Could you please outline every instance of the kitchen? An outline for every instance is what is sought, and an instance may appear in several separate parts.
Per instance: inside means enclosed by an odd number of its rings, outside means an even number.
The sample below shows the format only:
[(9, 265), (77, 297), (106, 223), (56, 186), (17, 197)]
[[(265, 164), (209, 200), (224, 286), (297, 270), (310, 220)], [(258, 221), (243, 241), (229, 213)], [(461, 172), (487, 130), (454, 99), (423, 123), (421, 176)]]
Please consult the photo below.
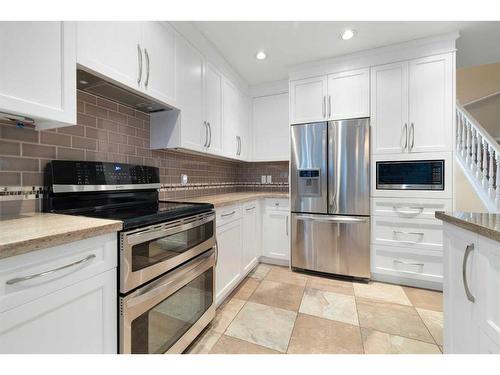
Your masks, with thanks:
[[(246, 33), (251, 57), (238, 63), (238, 39), (228, 32), (234, 25), (213, 21), (55, 21), (47, 22), (0, 22), (1, 49), (25, 54), (20, 62), (14, 53), (1, 56), (0, 115), (0, 209), (0, 353), (212, 354), (425, 354), (500, 353), (499, 311), (493, 288), (500, 283), (496, 244), (498, 232), (496, 213), (461, 213), (455, 185), (456, 154), (465, 155), (469, 167), (484, 178), (494, 200), (498, 191), (495, 156), (482, 157), (488, 150), (474, 135), (473, 120), (458, 118), (456, 106), (457, 60), (471, 32), (484, 26), (465, 22), (424, 22), (426, 27), (399, 22), (400, 38), (383, 44), (385, 33), (363, 48), (350, 45), (381, 26), (356, 22), (351, 30), (333, 22), (320, 23), (335, 36), (329, 55), (280, 66), (286, 78), (272, 81), (274, 48), (257, 49), (249, 42), (261, 43), (255, 29), (271, 30), (277, 25), (240, 22), (238, 33)], [(281, 43), (293, 44), (292, 30), (297, 28), (311, 38), (318, 30), (310, 24), (284, 22)]]

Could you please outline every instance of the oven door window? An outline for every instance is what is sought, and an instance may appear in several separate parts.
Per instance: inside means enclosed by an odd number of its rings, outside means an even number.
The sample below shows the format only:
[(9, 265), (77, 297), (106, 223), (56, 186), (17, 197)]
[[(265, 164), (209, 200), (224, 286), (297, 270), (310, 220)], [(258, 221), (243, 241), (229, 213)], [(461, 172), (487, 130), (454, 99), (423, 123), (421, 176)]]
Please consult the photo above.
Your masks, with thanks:
[(213, 237), (213, 220), (206, 223), (184, 231), (149, 241), (140, 243), (132, 246), (132, 271), (134, 272), (161, 262), (176, 256), (187, 251)]
[(213, 302), (213, 268), (211, 268), (178, 290), (160, 303), (133, 320), (131, 324), (131, 350), (132, 354), (160, 354), (164, 353), (195, 324), (202, 315), (209, 309)]

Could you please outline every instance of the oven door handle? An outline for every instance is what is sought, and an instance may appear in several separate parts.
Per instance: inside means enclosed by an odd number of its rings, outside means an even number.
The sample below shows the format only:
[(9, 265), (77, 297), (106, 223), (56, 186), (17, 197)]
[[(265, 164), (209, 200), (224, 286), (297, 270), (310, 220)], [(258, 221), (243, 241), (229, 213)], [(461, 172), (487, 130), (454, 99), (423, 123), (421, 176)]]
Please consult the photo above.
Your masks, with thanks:
[(183, 266), (169, 273), (164, 277), (152, 282), (123, 299), (123, 315), (127, 317), (130, 321), (136, 318), (168, 297), (197, 277), (215, 265), (215, 252), (211, 250)]

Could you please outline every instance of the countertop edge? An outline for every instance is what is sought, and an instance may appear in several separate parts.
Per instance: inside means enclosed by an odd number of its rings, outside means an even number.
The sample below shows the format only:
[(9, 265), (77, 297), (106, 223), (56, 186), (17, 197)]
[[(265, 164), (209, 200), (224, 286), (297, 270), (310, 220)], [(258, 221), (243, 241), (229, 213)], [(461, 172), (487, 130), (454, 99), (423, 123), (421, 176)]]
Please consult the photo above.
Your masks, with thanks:
[(435, 211), (435, 218), (454, 225), (461, 228), (496, 241), (500, 241), (500, 231), (475, 223), (454, 216), (442, 211)]

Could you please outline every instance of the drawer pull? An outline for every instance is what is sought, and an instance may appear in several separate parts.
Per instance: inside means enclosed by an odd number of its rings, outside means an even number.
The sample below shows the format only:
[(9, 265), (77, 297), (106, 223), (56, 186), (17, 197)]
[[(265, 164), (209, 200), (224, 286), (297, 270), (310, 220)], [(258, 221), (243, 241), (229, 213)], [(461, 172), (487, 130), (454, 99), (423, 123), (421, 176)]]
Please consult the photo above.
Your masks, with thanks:
[(249, 211), (253, 210), (257, 207), (254, 206), (247, 208), (244, 210)]
[[(401, 205), (393, 205), (393, 207), (394, 211), (395, 211), (402, 214), (411, 215), (418, 215), (422, 213), (424, 209), (424, 207), (422, 206), (415, 206), (407, 205), (409, 206)], [(412, 211), (399, 210), (403, 208), (404, 208), (412, 210), (418, 210), (418, 212)]]
[(415, 263), (409, 262), (398, 260), (397, 259), (393, 261), (396, 263), (398, 263), (406, 265), (417, 266), (424, 266), (424, 263)]
[(233, 215), (237, 212), (236, 211), (232, 211), (232, 212), (225, 214), (221, 214), (221, 217), (228, 217)]
[(91, 254), (84, 258), (69, 264), (50, 270), (46, 271), (36, 274), (11, 279), (7, 281), (6, 282), (7, 285), (12, 285), (21, 282), (30, 280), (36, 278), (46, 276), (59, 271), (85, 263), (96, 257), (96, 255), (95, 254)]
[(470, 302), (475, 303), (475, 298), (472, 294), (469, 288), (466, 272), (467, 270), (467, 266), (468, 258), (470, 254), (474, 249), (474, 244), (472, 243), (468, 245), (467, 246), (464, 253), (463, 262), (462, 272), (463, 284), (465, 292), (467, 298)]
[(410, 235), (417, 235), (422, 237), (419, 239), (423, 238), (424, 234), (423, 232), (407, 232), (403, 231), (393, 230), (393, 232), (397, 240), (401, 242), (415, 244), (419, 243), (421, 241), (413, 241), (401, 240), (397, 238), (398, 233), (399, 234)]

